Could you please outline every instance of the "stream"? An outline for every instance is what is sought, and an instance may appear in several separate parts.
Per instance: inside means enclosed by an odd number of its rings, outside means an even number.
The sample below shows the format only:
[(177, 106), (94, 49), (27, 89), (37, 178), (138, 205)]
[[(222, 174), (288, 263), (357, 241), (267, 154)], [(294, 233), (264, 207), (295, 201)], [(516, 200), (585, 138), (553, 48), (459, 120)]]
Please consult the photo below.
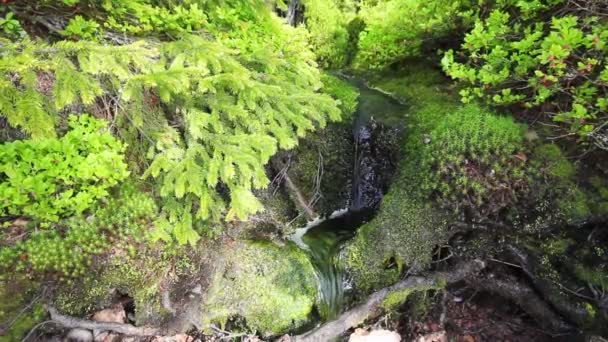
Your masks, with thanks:
[(360, 91), (359, 103), (352, 122), (354, 148), (352, 153), (354, 154), (353, 176), (348, 208), (338, 209), (328, 217), (320, 218), (310, 222), (304, 227), (297, 229), (292, 238), (298, 245), (309, 254), (314, 267), (318, 281), (318, 310), (322, 320), (331, 320), (339, 315), (345, 302), (345, 292), (352, 287), (348, 280), (348, 275), (339, 265), (340, 247), (356, 234), (357, 229), (372, 218), (381, 201), (383, 194), (389, 189), (385, 169), (392, 167), (386, 165), (387, 157), (382, 145), (385, 133), (390, 130), (402, 131), (404, 114), (407, 107), (384, 94), (368, 87), (360, 79), (349, 79)]

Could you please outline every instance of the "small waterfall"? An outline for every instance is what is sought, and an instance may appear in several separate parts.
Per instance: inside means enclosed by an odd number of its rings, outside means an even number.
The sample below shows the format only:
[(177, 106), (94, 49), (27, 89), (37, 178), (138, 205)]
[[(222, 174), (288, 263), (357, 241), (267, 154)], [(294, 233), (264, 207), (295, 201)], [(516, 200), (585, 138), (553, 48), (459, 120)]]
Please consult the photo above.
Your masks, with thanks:
[(386, 146), (382, 146), (386, 133), (384, 126), (372, 118), (372, 111), (376, 111), (381, 117), (388, 118), (394, 117), (396, 113), (402, 114), (405, 110), (404, 106), (376, 91), (363, 87), (359, 83), (361, 95), (353, 129), (354, 155), (353, 176), (349, 208), (338, 210), (326, 219), (318, 219), (311, 222), (305, 227), (296, 230), (292, 238), (300, 247), (308, 252), (317, 275), (319, 292), (318, 299), (318, 310), (322, 320), (331, 320), (339, 315), (344, 301), (346, 274), (339, 266), (338, 258), (340, 249), (343, 243), (354, 236), (356, 229), (370, 219), (380, 202), (388, 182), (386, 170), (393, 172)]

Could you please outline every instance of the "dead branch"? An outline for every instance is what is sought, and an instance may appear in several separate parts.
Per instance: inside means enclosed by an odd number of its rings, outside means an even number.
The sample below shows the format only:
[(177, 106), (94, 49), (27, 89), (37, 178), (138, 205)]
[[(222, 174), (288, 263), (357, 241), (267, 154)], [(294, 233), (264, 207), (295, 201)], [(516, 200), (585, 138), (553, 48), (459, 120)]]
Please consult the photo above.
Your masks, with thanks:
[(161, 333), (160, 329), (151, 327), (137, 327), (129, 324), (117, 323), (98, 322), (81, 319), (63, 315), (58, 312), (55, 308), (51, 306), (46, 307), (50, 315), (52, 321), (66, 328), (77, 328), (90, 330), (107, 331), (113, 331), (121, 334), (133, 336), (153, 336), (160, 335)]
[(282, 162), (275, 158), (272, 163), (274, 169), (279, 170), (277, 176), (279, 181), (283, 180), (285, 185), (287, 189), (293, 196), (297, 206), (304, 211), (306, 215), (308, 220), (313, 220), (318, 216), (309, 204), (311, 202), (307, 200), (297, 186), (292, 180), (289, 176), (288, 171), (288, 163), (287, 166)]
[(415, 276), (409, 277), (391, 286), (378, 291), (372, 294), (366, 302), (344, 313), (337, 319), (327, 323), (314, 330), (301, 335), (295, 336), (293, 340), (298, 342), (329, 341), (341, 335), (351, 328), (363, 323), (367, 319), (372, 317), (378, 310), (382, 302), (390, 293), (407, 289), (426, 288), (434, 286), (440, 286), (447, 283), (455, 283), (478, 273), (485, 267), (485, 263), (479, 260), (474, 260), (456, 266), (452, 272), (438, 272), (430, 274), (426, 276)]

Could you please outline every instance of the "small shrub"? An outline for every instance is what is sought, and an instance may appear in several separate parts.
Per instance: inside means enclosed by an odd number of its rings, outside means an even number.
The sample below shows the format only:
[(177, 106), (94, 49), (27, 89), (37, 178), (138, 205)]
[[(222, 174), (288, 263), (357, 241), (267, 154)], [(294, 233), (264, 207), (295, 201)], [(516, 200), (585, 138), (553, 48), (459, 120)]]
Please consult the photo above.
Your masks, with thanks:
[(57, 221), (61, 218), (80, 213), (87, 209), (97, 200), (108, 195), (108, 189), (124, 179), (129, 175), (123, 156), (124, 146), (107, 131), (103, 132), (105, 126), (103, 122), (86, 115), (72, 116), (69, 123), (70, 131), (59, 139), (25, 140), (0, 145), (0, 215), (24, 216), (38, 220)]

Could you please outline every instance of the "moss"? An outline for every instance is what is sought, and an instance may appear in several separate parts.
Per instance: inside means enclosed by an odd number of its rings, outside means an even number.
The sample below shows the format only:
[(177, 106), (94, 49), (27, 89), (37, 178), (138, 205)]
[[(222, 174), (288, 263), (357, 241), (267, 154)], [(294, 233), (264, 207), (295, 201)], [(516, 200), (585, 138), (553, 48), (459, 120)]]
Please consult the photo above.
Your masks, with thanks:
[(20, 314), (21, 310), (31, 303), (35, 297), (39, 285), (28, 280), (22, 277), (16, 277), (12, 276), (10, 282), (0, 282), (0, 322), (5, 323), (17, 318), (7, 331), (2, 332), (0, 336), (0, 342), (9, 342), (22, 340), (24, 336), (35, 324), (44, 319), (46, 312), (39, 301), (33, 305), (31, 309), (27, 310)]
[(583, 191), (573, 184), (571, 188), (565, 190), (562, 197), (557, 200), (557, 204), (558, 208), (563, 214), (568, 221), (576, 222), (577, 221), (582, 221), (591, 215), (591, 211), (588, 205), (589, 198)]
[(540, 163), (548, 175), (555, 178), (559, 181), (566, 182), (576, 175), (576, 167), (566, 158), (558, 145), (554, 144), (543, 144), (535, 149), (534, 154), (535, 162)]
[(315, 304), (317, 289), (313, 267), (305, 253), (292, 244), (282, 247), (267, 242), (243, 242), (226, 251), (225, 269), (215, 274), (205, 299), (203, 307), (204, 326), (213, 323), (223, 325), (232, 317), (243, 317), (249, 329), (254, 329), (266, 336), (273, 335), (297, 328), (307, 322)]
[[(291, 178), (308, 201), (317, 196), (318, 200), (314, 206), (315, 210), (322, 214), (329, 214), (338, 208), (342, 208), (346, 206), (349, 193), (349, 185), (352, 178), (353, 152), (354, 148), (353, 143), (351, 126), (340, 124), (329, 124), (326, 128), (312, 133), (302, 140), (299, 145), (294, 151), (289, 174)], [(317, 178), (319, 174), (320, 166), (323, 173), (317, 189)]]
[(95, 276), (89, 276), (59, 289), (55, 299), (55, 306), (62, 312), (76, 316), (83, 316), (112, 305), (118, 293), (131, 296), (134, 300), (136, 321), (140, 324), (161, 321), (166, 313), (160, 305), (159, 286), (163, 277), (167, 274), (169, 267), (168, 257), (151, 251), (140, 250), (138, 254), (130, 256), (125, 251), (119, 251), (102, 265), (94, 269)]
[(412, 293), (416, 291), (416, 289), (407, 288), (407, 289), (400, 290), (389, 293), (382, 302), (380, 306), (385, 309), (389, 310), (397, 307), (404, 303)]
[(420, 60), (410, 60), (399, 66), (399, 71), (390, 71), (379, 74), (367, 76), (373, 86), (392, 94), (403, 102), (408, 103), (420, 108), (426, 105), (440, 102), (444, 103), (459, 104), (458, 95), (445, 88), (450, 82), (439, 69), (429, 62)]
[(365, 292), (389, 285), (397, 280), (405, 267), (424, 268), (430, 264), (434, 247), (444, 239), (447, 222), (446, 216), (420, 200), (411, 197), (411, 192), (402, 184), (395, 184), (384, 199), (377, 217), (359, 229), (356, 236), (347, 246), (344, 251), (344, 262), (352, 274), (357, 288)]
[(323, 82), (322, 92), (329, 94), (333, 98), (339, 101), (339, 107), (342, 112), (342, 120), (347, 121), (351, 120), (353, 115), (357, 108), (359, 94), (359, 90), (354, 86), (348, 82), (330, 74), (324, 73), (321, 78), (322, 84)]

